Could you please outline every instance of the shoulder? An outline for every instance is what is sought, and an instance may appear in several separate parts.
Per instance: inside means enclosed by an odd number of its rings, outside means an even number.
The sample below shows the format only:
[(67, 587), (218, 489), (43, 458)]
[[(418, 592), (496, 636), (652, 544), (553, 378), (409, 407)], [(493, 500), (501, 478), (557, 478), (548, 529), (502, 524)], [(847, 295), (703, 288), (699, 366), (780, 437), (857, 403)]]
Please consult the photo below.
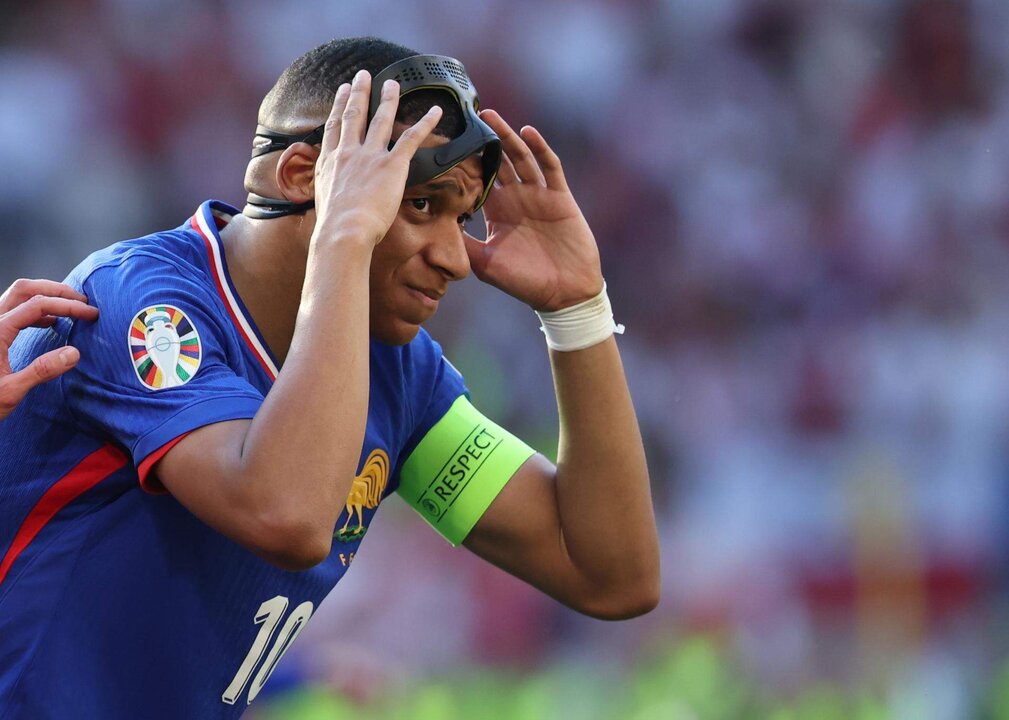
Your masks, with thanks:
[[(68, 284), (77, 288), (131, 294), (135, 294), (149, 287), (152, 281), (167, 285), (191, 285), (195, 281), (212, 289), (205, 260), (201, 255), (201, 240), (196, 233), (179, 228), (120, 242), (91, 254), (72, 271), (67, 280)], [(93, 303), (98, 300), (89, 296)]]
[(185, 231), (174, 230), (120, 243), (92, 255), (73, 272), (70, 284), (78, 286), (100, 312), (95, 322), (77, 321), (67, 327), (67, 342), (78, 347), (83, 352), (78, 374), (99, 377), (120, 373), (130, 378), (146, 355), (146, 340), (149, 333), (159, 328), (178, 334), (179, 342), (192, 342), (204, 357), (204, 365), (215, 359), (228, 366), (238, 356), (233, 325), (212, 277), (207, 262), (194, 253), (203, 249), (196, 244), (202, 240)]
[(410, 439), (407, 444), (408, 449), (439, 420), (459, 397), (469, 395), (463, 376), (446, 358), (441, 346), (422, 328), (412, 342), (399, 348), (404, 384), (403, 390), (408, 403), (410, 422)]
[(415, 421), (424, 416), (429, 410), (433, 401), (443, 405), (449, 397), (453, 400), (461, 394), (467, 393), (463, 376), (446, 358), (442, 347), (422, 328), (410, 343), (400, 346), (385, 346), (373, 343), (372, 355), (375, 371), (386, 376), (398, 376), (399, 392), (405, 397)]
[(183, 227), (121, 242), (92, 254), (73, 270), (67, 280), (68, 284), (81, 290), (100, 311), (97, 327), (121, 324), (151, 306), (166, 304), (186, 311), (195, 310), (211, 316), (218, 316), (223, 312), (200, 236)]
[(427, 331), (421, 328), (416, 337), (409, 343), (401, 347), (400, 351), (404, 372), (410, 379), (417, 381), (436, 381), (446, 372), (457, 377), (460, 383), (463, 379), (461, 374), (446, 358), (441, 345), (431, 337)]
[(17, 367), (42, 353), (68, 343), (87, 343), (89, 339), (115, 328), (118, 334), (125, 335), (123, 323), (144, 308), (138, 307), (156, 296), (155, 302), (169, 302), (169, 296), (187, 295), (205, 306), (213, 291), (212, 281), (199, 268), (197, 237), (179, 228), (113, 244), (91, 254), (72, 270), (64, 282), (89, 296), (89, 303), (99, 308), (100, 313), (98, 322), (86, 322), (59, 317), (51, 328), (27, 330), (19, 334), (12, 349), (12, 359)]

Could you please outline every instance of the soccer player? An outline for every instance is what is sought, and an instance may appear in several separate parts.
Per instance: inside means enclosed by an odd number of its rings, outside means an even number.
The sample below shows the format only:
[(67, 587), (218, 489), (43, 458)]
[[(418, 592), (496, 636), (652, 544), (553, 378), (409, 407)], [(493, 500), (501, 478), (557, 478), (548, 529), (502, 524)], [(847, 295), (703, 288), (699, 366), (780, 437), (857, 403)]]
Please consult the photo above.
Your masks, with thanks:
[(8, 352), (19, 332), (29, 327), (51, 327), (58, 317), (71, 317), (93, 321), (98, 315), (97, 308), (87, 305), (87, 298), (65, 284), (44, 280), (18, 279), (0, 297), (0, 421), (5, 418), (33, 387), (56, 378), (74, 367), (81, 357), (75, 347), (59, 348), (34, 359), (29, 366), (17, 372), (12, 372)]
[[(583, 613), (616, 620), (647, 612), (658, 602), (658, 547), (642, 444), (620, 361), (595, 240), (567, 186), (560, 161), (533, 127), (517, 133), (493, 110), (477, 114), (477, 94), (460, 63), (370, 38), (328, 42), (291, 64), (265, 98), (245, 182), (250, 195), (244, 212), (210, 200), (179, 228), (114, 245), (87, 258), (68, 279), (102, 311), (98, 322), (60, 321), (50, 332), (28, 331), (13, 349), (17, 364), (71, 341), (86, 351), (77, 369), (36, 391), (0, 429), (0, 717), (188, 718), (235, 717), (256, 697), (283, 655), (353, 560), (381, 501), (395, 491), (445, 536)], [(448, 286), (471, 271), (538, 312), (547, 336), (561, 423), (556, 467), (472, 406), (462, 378), (421, 326), (435, 312)], [(465, 221), (484, 200), (489, 240), (480, 242), (465, 233)]]

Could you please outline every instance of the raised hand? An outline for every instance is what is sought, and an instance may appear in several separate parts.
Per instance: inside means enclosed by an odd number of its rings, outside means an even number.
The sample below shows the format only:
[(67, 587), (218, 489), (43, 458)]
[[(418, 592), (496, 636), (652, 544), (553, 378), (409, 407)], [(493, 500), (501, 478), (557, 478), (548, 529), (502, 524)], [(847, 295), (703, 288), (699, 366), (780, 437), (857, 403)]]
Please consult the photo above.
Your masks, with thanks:
[(375, 244), (381, 241), (394, 220), (402, 200), (411, 159), (419, 146), (435, 128), (441, 116), (441, 107), (434, 106), (415, 124), (403, 132), (390, 150), (389, 146), (399, 101), (399, 84), (391, 79), (384, 84), (380, 104), (369, 126), (368, 105), (371, 87), (371, 75), (362, 69), (355, 77), (352, 84), (344, 84), (338, 89), (326, 127), (320, 156), (316, 164), (315, 197), (318, 216), (315, 233), (317, 237), (331, 233), (358, 232)]
[(59, 376), (76, 365), (80, 357), (78, 349), (68, 346), (51, 351), (35, 359), (30, 365), (18, 372), (12, 372), (8, 352), (18, 333), (27, 327), (49, 327), (61, 316), (94, 321), (98, 315), (98, 309), (87, 305), (87, 298), (66, 285), (46, 280), (20, 280), (15, 282), (0, 298), (0, 420), (6, 417), (33, 387)]
[(483, 208), (488, 230), (486, 243), (467, 236), (467, 248), (472, 268), (478, 277), (541, 311), (559, 310), (586, 300), (599, 293), (603, 285), (598, 249), (592, 233), (567, 184), (560, 160), (537, 130), (527, 125), (517, 134), (494, 110), (484, 110), (480, 116), (501, 137), (504, 154), (495, 187)]

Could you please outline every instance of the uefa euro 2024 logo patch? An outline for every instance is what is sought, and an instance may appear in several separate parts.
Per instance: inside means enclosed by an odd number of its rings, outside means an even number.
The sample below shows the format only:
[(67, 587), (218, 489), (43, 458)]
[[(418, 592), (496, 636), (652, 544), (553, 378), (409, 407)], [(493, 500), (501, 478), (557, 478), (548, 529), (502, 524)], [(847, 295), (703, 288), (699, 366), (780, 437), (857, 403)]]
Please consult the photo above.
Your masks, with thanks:
[(145, 309), (136, 315), (129, 329), (129, 344), (135, 371), (140, 382), (151, 389), (158, 390), (184, 385), (195, 375), (201, 363), (202, 353), (198, 332), (187, 316), (178, 308), (168, 305), (158, 305)]

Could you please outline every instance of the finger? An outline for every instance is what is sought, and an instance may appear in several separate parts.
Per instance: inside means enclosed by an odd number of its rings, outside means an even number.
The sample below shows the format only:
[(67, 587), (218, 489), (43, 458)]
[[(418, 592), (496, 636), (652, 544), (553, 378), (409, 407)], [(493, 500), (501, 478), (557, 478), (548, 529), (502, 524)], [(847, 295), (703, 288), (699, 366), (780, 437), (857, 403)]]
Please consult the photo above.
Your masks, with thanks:
[(0, 298), (0, 315), (36, 295), (42, 295), (54, 297), (60, 297), (76, 300), (87, 303), (87, 297), (66, 284), (48, 280), (36, 279), (18, 279), (12, 285)]
[(365, 135), (371, 84), (371, 75), (365, 70), (360, 70), (355, 76), (352, 83), (348, 100), (342, 116), (343, 127), (341, 131), (348, 142), (359, 144), (363, 142)]
[(365, 142), (377, 148), (388, 148), (391, 137), (399, 102), (399, 83), (394, 80), (387, 80), (383, 84), (379, 106), (368, 127)]
[(519, 182), (517, 174), (511, 161), (506, 155), (502, 154), (497, 176), (494, 181), (502, 186)]
[(537, 162), (529, 148), (524, 141), (499, 114), (492, 110), (481, 111), (481, 117), (501, 137), (503, 152), (512, 162), (518, 178), (521, 182), (545, 185), (545, 180)]
[(484, 242), (467, 233), (463, 232), (464, 244), (470, 263), (471, 268), (478, 278), (483, 279), (492, 249)]
[(520, 134), (533, 154), (542, 173), (548, 187), (554, 189), (567, 191), (568, 188), (560, 159), (537, 129), (531, 126), (525, 126), (520, 130)]
[(47, 316), (69, 317), (88, 320), (95, 320), (98, 316), (98, 309), (79, 301), (60, 298), (55, 298), (38, 295), (0, 316), (0, 338), (12, 340), (17, 332), (44, 320)]
[(55, 316), (47, 315), (37, 321), (32, 323), (30, 327), (39, 328), (46, 328), (51, 327), (56, 324), (57, 319)]
[(342, 83), (337, 90), (329, 117), (326, 121), (322, 144), (322, 152), (332, 151), (338, 146), (341, 134), (342, 118), (350, 92), (350, 83)]
[(429, 109), (425, 115), (412, 126), (406, 129), (397, 140), (392, 150), (395, 154), (405, 154), (412, 158), (414, 154), (427, 137), (431, 134), (441, 118), (443, 112), (441, 106), (435, 105)]
[(79, 351), (75, 347), (67, 346), (44, 354), (33, 361), (29, 366), (18, 372), (0, 378), (0, 417), (5, 416), (19, 403), (30, 390), (40, 384), (56, 378), (74, 367), (80, 359)]

